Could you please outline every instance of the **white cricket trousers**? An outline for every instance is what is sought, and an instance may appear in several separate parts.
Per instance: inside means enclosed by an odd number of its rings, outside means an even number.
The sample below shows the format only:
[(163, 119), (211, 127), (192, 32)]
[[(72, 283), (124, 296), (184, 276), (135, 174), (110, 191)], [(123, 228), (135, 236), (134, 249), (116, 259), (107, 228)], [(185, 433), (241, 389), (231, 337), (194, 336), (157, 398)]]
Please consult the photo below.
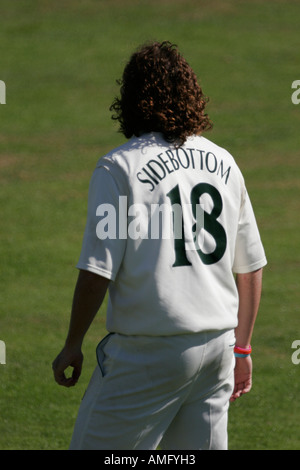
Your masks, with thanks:
[(81, 403), (69, 450), (154, 450), (158, 447), (163, 450), (209, 450), (227, 450), (227, 422), (229, 403), (234, 383), (233, 375), (235, 362), (233, 350), (235, 339), (233, 330), (218, 332), (210, 332), (159, 337), (141, 336), (126, 336), (118, 334), (109, 334), (99, 344), (97, 350), (98, 363)]

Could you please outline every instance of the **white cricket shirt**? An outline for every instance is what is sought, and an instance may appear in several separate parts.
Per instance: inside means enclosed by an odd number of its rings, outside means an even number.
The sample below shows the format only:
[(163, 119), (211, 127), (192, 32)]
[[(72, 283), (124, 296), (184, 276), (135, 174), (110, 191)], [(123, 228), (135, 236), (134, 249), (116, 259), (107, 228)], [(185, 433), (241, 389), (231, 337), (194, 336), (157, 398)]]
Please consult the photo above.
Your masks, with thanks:
[(131, 139), (99, 160), (90, 182), (87, 221), (81, 253), (77, 268), (90, 271), (112, 280), (109, 286), (109, 300), (107, 314), (107, 331), (130, 335), (169, 335), (236, 328), (237, 324), (238, 294), (233, 273), (247, 273), (263, 267), (267, 263), (253, 211), (242, 175), (232, 156), (224, 149), (201, 136), (190, 137), (179, 150), (167, 143), (158, 132)]

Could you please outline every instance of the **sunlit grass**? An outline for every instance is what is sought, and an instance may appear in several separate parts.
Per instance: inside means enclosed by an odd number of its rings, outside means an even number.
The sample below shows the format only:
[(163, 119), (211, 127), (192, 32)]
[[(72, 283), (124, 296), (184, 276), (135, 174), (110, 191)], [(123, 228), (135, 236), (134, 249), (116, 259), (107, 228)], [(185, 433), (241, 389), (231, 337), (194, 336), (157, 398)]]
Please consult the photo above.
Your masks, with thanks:
[(299, 370), (291, 361), (291, 344), (299, 335), (299, 166), (299, 143), (300, 109), (291, 102), (291, 82), (299, 78), (298, 43), (299, 4), (294, 1), (228, 1), (158, 0), (141, 2), (135, 0), (42, 2), (5, 0), (1, 2), (0, 58), (0, 79), (5, 81), (7, 89), (7, 104), (0, 107), (0, 200), (1, 204), (0, 339), (6, 342), (8, 364), (0, 366), (0, 449), (64, 449), (68, 447), (78, 407), (91, 373), (96, 364), (95, 346), (105, 333), (105, 304), (83, 343), (85, 358), (83, 374), (77, 386), (70, 390), (59, 388), (52, 378), (51, 363), (62, 346), (67, 329), (73, 290), (77, 275), (75, 265), (79, 255), (86, 214), (87, 192), (91, 173), (99, 157), (124, 140), (110, 119), (109, 106), (118, 90), (115, 81), (119, 77), (129, 55), (136, 46), (148, 39), (170, 40), (178, 45), (198, 74), (205, 93), (210, 97), (209, 113), (216, 126), (207, 137), (231, 151), (243, 171), (256, 214), (269, 263), (265, 270), (263, 297), (253, 339), (254, 382), (252, 392), (232, 405), (229, 416), (229, 448), (234, 449), (299, 449)]

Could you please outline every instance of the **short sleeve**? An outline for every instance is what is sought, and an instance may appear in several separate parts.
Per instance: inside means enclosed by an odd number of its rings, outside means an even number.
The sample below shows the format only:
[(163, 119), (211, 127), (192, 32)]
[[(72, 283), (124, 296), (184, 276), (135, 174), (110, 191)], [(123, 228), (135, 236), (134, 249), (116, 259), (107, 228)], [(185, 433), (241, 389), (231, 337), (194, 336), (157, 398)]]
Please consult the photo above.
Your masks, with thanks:
[(261, 240), (250, 198), (245, 188), (243, 201), (240, 212), (236, 242), (235, 251), (235, 256), (233, 266), (233, 272), (238, 273), (245, 273), (252, 272), (265, 266), (267, 262), (263, 246)]
[[(79, 269), (86, 270), (110, 279), (115, 280), (123, 258), (126, 246), (126, 237), (119, 237), (119, 221), (123, 218), (119, 215), (120, 207), (120, 196), (118, 187), (113, 177), (108, 170), (100, 166), (95, 169), (91, 179), (89, 189), (87, 219), (79, 261), (76, 266)], [(124, 206), (120, 208), (125, 212)]]

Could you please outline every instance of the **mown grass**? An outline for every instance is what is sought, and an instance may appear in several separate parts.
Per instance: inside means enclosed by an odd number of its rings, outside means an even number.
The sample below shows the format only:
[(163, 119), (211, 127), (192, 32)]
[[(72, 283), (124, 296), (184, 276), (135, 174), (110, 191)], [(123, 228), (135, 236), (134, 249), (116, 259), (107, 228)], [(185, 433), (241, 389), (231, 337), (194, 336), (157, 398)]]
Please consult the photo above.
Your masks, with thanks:
[(253, 340), (254, 383), (252, 392), (230, 407), (229, 443), (230, 449), (299, 449), (299, 367), (291, 362), (291, 344), (299, 335), (299, 142), (300, 108), (291, 103), (291, 83), (299, 78), (298, 35), (299, 2), (290, 0), (255, 1), (149, 0), (57, 1), (1, 0), (0, 79), (6, 82), (6, 105), (0, 106), (0, 198), (1, 204), (0, 339), (6, 342), (8, 364), (0, 366), (0, 449), (67, 449), (79, 403), (95, 364), (95, 346), (105, 333), (105, 304), (88, 334), (84, 345), (85, 367), (79, 384), (71, 390), (60, 389), (53, 381), (51, 363), (61, 347), (65, 337), (74, 285), (77, 275), (74, 267), (78, 259), (85, 220), (87, 192), (90, 176), (98, 157), (124, 140), (110, 119), (109, 106), (118, 89), (115, 83), (129, 55), (136, 46), (148, 39), (169, 40), (177, 44), (197, 73), (205, 93), (210, 97), (209, 112), (216, 126), (208, 137), (226, 148), (234, 155), (244, 174), (259, 224), (269, 263), (265, 270), (263, 298)]

